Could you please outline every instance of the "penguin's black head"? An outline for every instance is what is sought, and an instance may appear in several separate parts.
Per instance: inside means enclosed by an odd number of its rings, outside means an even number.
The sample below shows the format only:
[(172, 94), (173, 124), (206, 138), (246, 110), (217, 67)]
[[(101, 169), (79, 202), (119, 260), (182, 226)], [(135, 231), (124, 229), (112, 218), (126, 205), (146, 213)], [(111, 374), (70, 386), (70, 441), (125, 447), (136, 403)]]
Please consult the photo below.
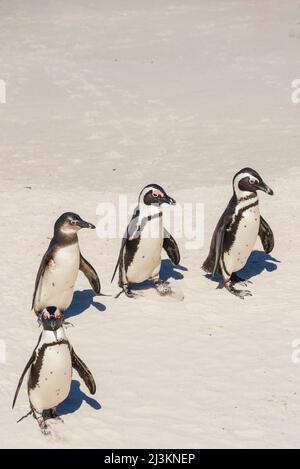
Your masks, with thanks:
[(62, 314), (58, 315), (56, 314), (57, 310), (58, 309), (54, 306), (49, 306), (43, 310), (43, 312), (40, 317), (40, 321), (42, 325), (44, 330), (53, 331), (55, 331), (61, 327), (64, 319)]
[(82, 228), (90, 228), (95, 229), (95, 226), (92, 224), (83, 220), (80, 216), (74, 213), (70, 212), (66, 212), (61, 215), (57, 220), (55, 224), (54, 229), (55, 232), (59, 231), (64, 233), (65, 234), (73, 234), (75, 233)]
[(243, 193), (247, 192), (254, 193), (258, 190), (261, 190), (265, 192), (270, 195), (273, 195), (273, 190), (266, 184), (258, 173), (254, 169), (250, 168), (243, 168), (234, 176), (233, 181), (233, 185), (234, 191), (237, 196), (243, 196)]
[(176, 202), (172, 197), (168, 196), (164, 189), (160, 186), (156, 184), (150, 184), (146, 186), (145, 186), (141, 192), (139, 198), (139, 202), (143, 202), (146, 205), (155, 205), (159, 206), (164, 203), (170, 204), (175, 206)]

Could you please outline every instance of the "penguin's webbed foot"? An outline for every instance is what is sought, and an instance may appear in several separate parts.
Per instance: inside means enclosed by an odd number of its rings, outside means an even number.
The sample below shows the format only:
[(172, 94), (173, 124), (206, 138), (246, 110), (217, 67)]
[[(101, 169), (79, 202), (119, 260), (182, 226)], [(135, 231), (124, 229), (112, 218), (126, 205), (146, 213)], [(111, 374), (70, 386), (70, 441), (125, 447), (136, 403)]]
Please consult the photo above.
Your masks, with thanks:
[(36, 416), (35, 414), (35, 419), (36, 417), (37, 421), (42, 433), (45, 435), (49, 435), (51, 433), (45, 419), (43, 415)]
[(63, 423), (64, 422), (62, 418), (59, 415), (56, 410), (56, 408), (52, 408), (47, 411), (47, 419), (55, 419), (55, 420)]
[(124, 290), (125, 295), (129, 298), (133, 298), (135, 299), (139, 297), (141, 295), (137, 295), (139, 294), (133, 292), (132, 290), (128, 288), (129, 289)]
[(240, 277), (235, 273), (232, 273), (230, 279), (232, 283), (232, 285), (236, 285), (234, 284), (239, 283), (240, 285), (247, 286), (248, 283), (252, 284), (253, 282), (249, 280), (246, 280)]
[(119, 298), (122, 293), (126, 293), (125, 294), (127, 297), (132, 299), (132, 298), (136, 299), (138, 297), (142, 295), (140, 295), (135, 293), (129, 288), (128, 284), (123, 284), (125, 285), (121, 285), (122, 290), (117, 294), (115, 298)]
[(235, 289), (232, 283), (230, 282), (226, 282), (224, 285), (227, 290), (234, 295), (240, 298), (240, 299), (244, 299), (247, 296), (252, 296), (252, 293), (248, 290), (241, 290)]
[(154, 285), (158, 293), (162, 296), (170, 295), (172, 292), (172, 290), (169, 284), (169, 282), (158, 279), (154, 281)]

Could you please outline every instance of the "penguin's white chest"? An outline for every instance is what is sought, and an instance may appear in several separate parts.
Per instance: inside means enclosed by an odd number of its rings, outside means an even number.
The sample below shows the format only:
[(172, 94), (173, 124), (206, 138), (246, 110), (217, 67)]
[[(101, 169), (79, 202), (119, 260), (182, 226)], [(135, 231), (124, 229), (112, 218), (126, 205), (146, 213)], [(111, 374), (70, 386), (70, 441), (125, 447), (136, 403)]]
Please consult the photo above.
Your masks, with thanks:
[(55, 306), (64, 311), (70, 304), (72, 300), (74, 287), (78, 275), (80, 259), (80, 253), (78, 243), (74, 243), (74, 244), (58, 249), (55, 254), (53, 259), (49, 263), (42, 278), (41, 278), (36, 300), (36, 309), (40, 310), (48, 306)]
[(72, 367), (71, 356), (68, 344), (63, 343), (47, 347), (45, 350), (39, 374), (38, 382), (34, 389), (29, 390), (29, 398), (32, 405), (35, 410), (40, 413), (44, 410), (50, 409), (56, 406), (64, 400), (68, 395), (70, 390), (72, 374)]
[(260, 217), (259, 206), (257, 205), (243, 211), (242, 215), (236, 230), (234, 241), (229, 251), (222, 256), (228, 273), (236, 272), (242, 269), (245, 265), (253, 249), (258, 235), (260, 223)]
[(161, 252), (163, 244), (163, 231), (162, 216), (148, 222), (141, 234), (140, 241), (131, 263), (127, 269), (126, 275), (128, 283), (140, 283), (158, 275), (160, 270), (161, 258)]

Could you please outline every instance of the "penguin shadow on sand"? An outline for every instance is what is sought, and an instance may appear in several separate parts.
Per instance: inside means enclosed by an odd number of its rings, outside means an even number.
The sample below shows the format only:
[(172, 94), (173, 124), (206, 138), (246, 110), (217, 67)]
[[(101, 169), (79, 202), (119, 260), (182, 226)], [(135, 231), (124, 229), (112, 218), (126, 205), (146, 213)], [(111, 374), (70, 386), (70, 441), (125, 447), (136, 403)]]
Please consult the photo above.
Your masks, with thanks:
[(65, 320), (78, 315), (82, 313), (90, 307), (92, 304), (97, 310), (102, 312), (106, 310), (106, 306), (101, 303), (94, 301), (94, 297), (98, 295), (91, 289), (86, 289), (81, 291), (75, 291), (73, 297), (72, 303), (71, 304), (64, 314)]
[(62, 416), (76, 412), (81, 406), (84, 401), (91, 407), (95, 410), (100, 410), (102, 407), (98, 401), (86, 395), (80, 388), (80, 383), (76, 380), (72, 380), (70, 392), (68, 396), (57, 408), (59, 416)]
[[(172, 279), (177, 281), (178, 280), (182, 280), (185, 276), (181, 273), (189, 270), (184, 266), (179, 264), (174, 267), (170, 259), (164, 259), (161, 261), (160, 278), (162, 281), (166, 282)], [(152, 281), (147, 280), (139, 284), (132, 284), (132, 290), (143, 290), (154, 288)]]
[(179, 264), (175, 266), (173, 266), (172, 262), (168, 259), (163, 259), (161, 263), (160, 277), (162, 281), (167, 281), (170, 279), (178, 280), (182, 280), (185, 276), (180, 272), (185, 272), (189, 270), (186, 267)]
[[(281, 262), (269, 254), (267, 254), (263, 251), (253, 250), (244, 268), (238, 272), (239, 276), (247, 281), (254, 277), (260, 275), (265, 269), (268, 273), (277, 270), (277, 263)], [(218, 283), (222, 280), (220, 274), (213, 277), (209, 274), (205, 274), (205, 277), (214, 281)]]

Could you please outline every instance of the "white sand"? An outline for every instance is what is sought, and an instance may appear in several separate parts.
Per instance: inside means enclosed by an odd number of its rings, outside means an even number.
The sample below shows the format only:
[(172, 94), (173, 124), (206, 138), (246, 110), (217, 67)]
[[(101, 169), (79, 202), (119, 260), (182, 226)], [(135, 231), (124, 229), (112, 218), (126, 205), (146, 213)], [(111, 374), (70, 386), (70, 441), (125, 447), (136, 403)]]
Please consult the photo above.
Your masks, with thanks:
[[(144, 0), (22, 2), (3, 0), (0, 5), (0, 78), (7, 82), (7, 103), (0, 104), (1, 210), (1, 295), (0, 338), (6, 342), (7, 362), (1, 365), (0, 447), (242, 447), (299, 447), (300, 400), (300, 366), (291, 362), (292, 340), (300, 338), (298, 273), (300, 240), (299, 206), (300, 150), (299, 121), (300, 105), (291, 103), (291, 81), (299, 77), (300, 13), (297, 0), (208, 1)], [(76, 327), (66, 330), (75, 349), (92, 370), (98, 387), (94, 401), (84, 401), (74, 382), (72, 395), (64, 407), (64, 424), (57, 424), (51, 438), (44, 437), (31, 417), (15, 423), (29, 408), (24, 384), (14, 411), (10, 408), (18, 378), (37, 341), (39, 330), (30, 307), (37, 267), (51, 237), (53, 221), (64, 211), (73, 210), (89, 221), (97, 223), (96, 207), (103, 200), (116, 200), (117, 193), (128, 194), (133, 203), (140, 189), (149, 182), (161, 183), (178, 202), (199, 202), (205, 205), (205, 242), (202, 250), (185, 250), (185, 239), (178, 240), (182, 252), (183, 278), (173, 281), (186, 297), (183, 302), (166, 302), (148, 292), (144, 300), (106, 297), (92, 297), (87, 280), (79, 275), (70, 319)], [(200, 267), (208, 252), (211, 233), (230, 196), (232, 175), (243, 166), (255, 167), (274, 190), (274, 198), (260, 193), (261, 211), (274, 230), (276, 243), (273, 255), (282, 263), (267, 262), (270, 271), (252, 263), (261, 273), (253, 277), (252, 298), (241, 301), (205, 278)], [(118, 287), (109, 282), (118, 253), (120, 240), (100, 240), (93, 231), (80, 232), (81, 251), (99, 272), (104, 293), (117, 293)], [(81, 380), (80, 391), (89, 394)]]

